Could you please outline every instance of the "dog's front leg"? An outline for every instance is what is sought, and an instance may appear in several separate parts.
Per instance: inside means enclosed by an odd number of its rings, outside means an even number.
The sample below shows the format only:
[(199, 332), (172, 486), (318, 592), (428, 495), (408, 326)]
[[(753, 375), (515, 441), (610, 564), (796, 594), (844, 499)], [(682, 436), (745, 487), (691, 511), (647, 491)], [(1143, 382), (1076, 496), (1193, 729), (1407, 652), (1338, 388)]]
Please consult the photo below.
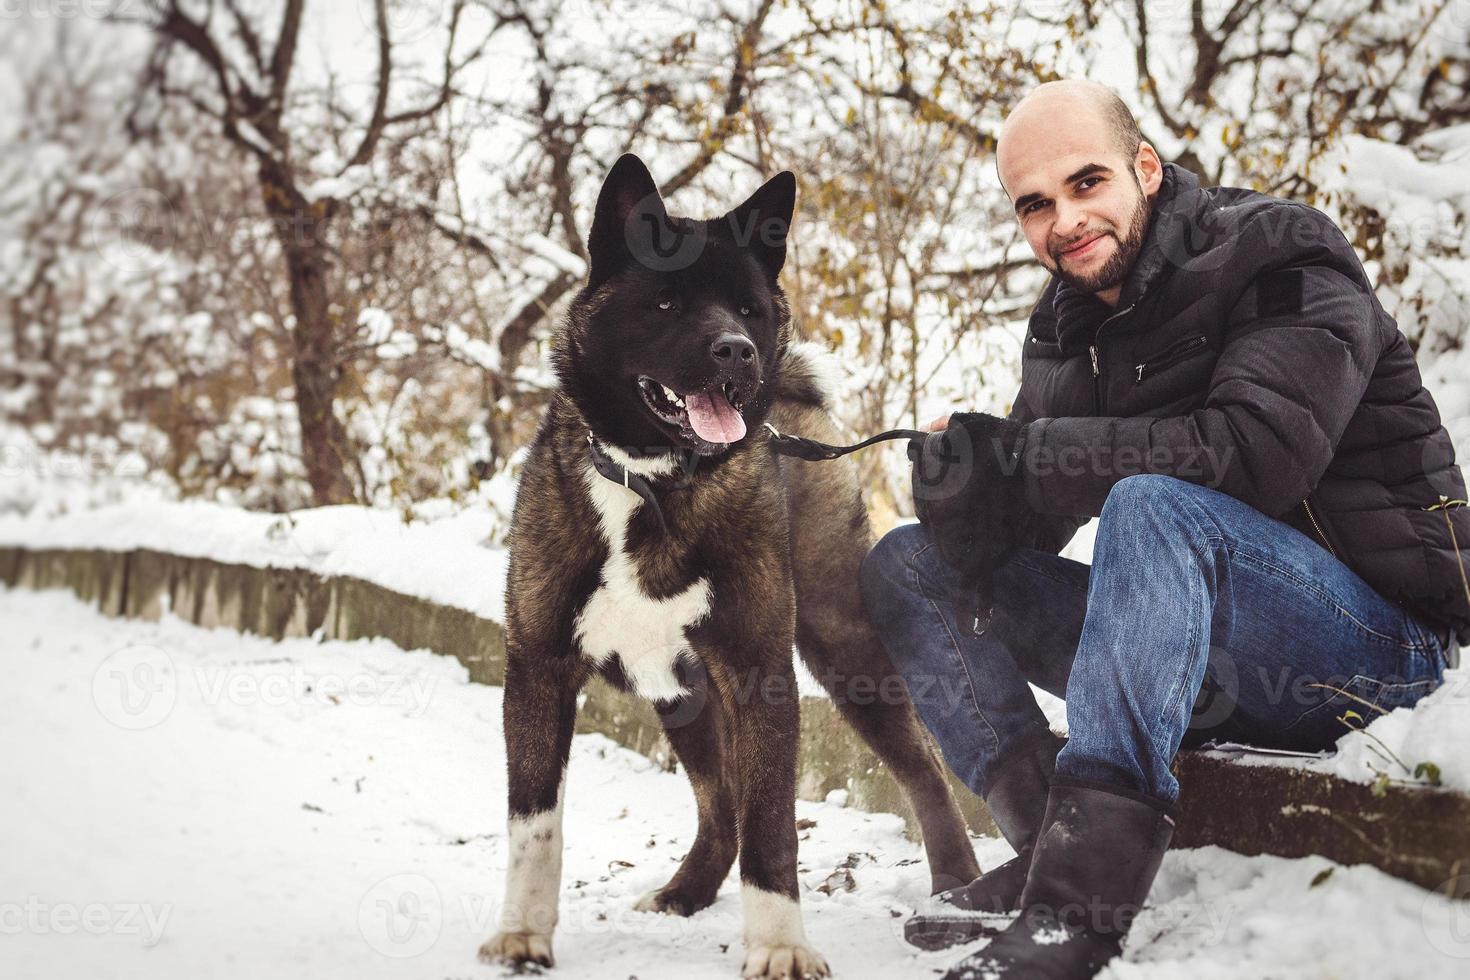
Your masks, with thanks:
[(798, 693), (789, 655), (784, 651), (727, 678), (721, 694), (735, 703), (730, 705), (740, 786), (737, 818), (740, 842), (739, 853), (746, 953), (742, 976), (749, 978), (823, 977), (831, 974), (824, 958), (808, 944), (801, 919), (797, 878), (797, 840), (795, 826), (796, 765), (799, 736)]
[(504, 902), (499, 913), (499, 932), (482, 945), (479, 956), (486, 962), (553, 966), (552, 935), (557, 922), (562, 853), (562, 819), (565, 773), (576, 715), (576, 699), (582, 678), (568, 657), (535, 657), (510, 650), (507, 659), (503, 711), (509, 775), (508, 867)]

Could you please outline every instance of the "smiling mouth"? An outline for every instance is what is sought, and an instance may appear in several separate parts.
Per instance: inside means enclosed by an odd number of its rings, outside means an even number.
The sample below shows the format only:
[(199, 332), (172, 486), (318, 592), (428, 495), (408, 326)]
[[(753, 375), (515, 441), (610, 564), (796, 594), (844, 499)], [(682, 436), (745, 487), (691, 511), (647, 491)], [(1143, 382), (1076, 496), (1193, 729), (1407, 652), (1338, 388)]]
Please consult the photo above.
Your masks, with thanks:
[(1060, 256), (1069, 258), (1077, 256), (1089, 250), (1096, 244), (1106, 237), (1105, 233), (1096, 236), (1071, 246), (1063, 249), (1059, 251)]
[(724, 446), (744, 438), (746, 428), (741, 412), (744, 406), (743, 398), (734, 382), (727, 382), (696, 393), (682, 394), (647, 376), (638, 376), (637, 383), (644, 405), (664, 424), (679, 429), (681, 436), (697, 445)]

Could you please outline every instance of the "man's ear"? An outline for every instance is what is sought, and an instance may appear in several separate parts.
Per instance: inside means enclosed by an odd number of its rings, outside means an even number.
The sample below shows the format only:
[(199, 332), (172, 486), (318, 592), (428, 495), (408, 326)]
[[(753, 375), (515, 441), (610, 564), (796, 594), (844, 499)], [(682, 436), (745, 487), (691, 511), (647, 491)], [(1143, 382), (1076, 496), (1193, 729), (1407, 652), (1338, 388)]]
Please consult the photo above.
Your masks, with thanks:
[(636, 243), (667, 222), (667, 214), (656, 184), (646, 166), (635, 154), (625, 154), (616, 161), (605, 179), (600, 192), (588, 241), (589, 267), (588, 286), (598, 286), (624, 267), (633, 259)]
[(1162, 163), (1156, 150), (1146, 141), (1141, 141), (1134, 163), (1135, 175), (1144, 194), (1150, 201), (1157, 194), (1162, 182)]
[(772, 280), (776, 279), (785, 261), (787, 238), (794, 211), (796, 184), (794, 174), (789, 171), (782, 171), (766, 182), (744, 202), (727, 214), (724, 219), (738, 244), (750, 249)]

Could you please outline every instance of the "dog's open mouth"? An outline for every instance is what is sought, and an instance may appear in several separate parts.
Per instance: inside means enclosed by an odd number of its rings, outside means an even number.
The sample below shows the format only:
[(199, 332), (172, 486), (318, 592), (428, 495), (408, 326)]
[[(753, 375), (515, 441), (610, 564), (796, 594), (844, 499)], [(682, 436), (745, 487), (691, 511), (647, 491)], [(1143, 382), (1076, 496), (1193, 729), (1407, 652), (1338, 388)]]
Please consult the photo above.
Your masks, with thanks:
[(697, 393), (681, 394), (647, 376), (638, 376), (638, 388), (645, 403), (660, 420), (708, 443), (716, 445), (736, 443), (746, 435), (746, 424), (740, 413), (743, 406), (742, 396), (733, 382), (726, 382)]

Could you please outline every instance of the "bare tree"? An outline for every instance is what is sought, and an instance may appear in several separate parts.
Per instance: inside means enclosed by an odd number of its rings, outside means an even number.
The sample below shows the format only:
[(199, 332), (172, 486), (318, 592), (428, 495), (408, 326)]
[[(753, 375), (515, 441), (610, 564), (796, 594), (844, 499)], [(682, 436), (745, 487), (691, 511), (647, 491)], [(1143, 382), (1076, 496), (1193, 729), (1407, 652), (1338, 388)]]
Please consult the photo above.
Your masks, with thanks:
[(280, 245), (293, 316), (291, 363), (306, 474), (318, 505), (354, 500), (344, 428), (333, 410), (341, 378), (340, 349), (345, 334), (334, 306), (340, 288), (334, 277), (334, 224), (340, 219), (342, 192), (320, 178), (341, 178), (372, 163), (386, 137), (424, 128), (450, 103), (460, 74), (481, 55), (483, 42), (457, 57), (457, 39), (466, 0), (455, 0), (450, 12), (440, 78), (429, 91), (416, 91), (417, 103), (395, 109), (402, 86), (396, 84), (392, 24), (385, 0), (374, 0), (377, 73), (368, 115), (350, 127), (357, 136), (334, 174), (314, 174), (309, 166), (321, 108), (294, 98), (293, 79), (301, 37), (304, 0), (285, 0), (272, 33), (266, 30), (267, 17), (250, 13), (234, 0), (191, 2), (152, 3), (144, 21), (157, 39), (144, 81), (148, 91), (168, 103), (181, 103), (217, 122), (220, 132), (237, 151), (254, 163), (260, 197)]

